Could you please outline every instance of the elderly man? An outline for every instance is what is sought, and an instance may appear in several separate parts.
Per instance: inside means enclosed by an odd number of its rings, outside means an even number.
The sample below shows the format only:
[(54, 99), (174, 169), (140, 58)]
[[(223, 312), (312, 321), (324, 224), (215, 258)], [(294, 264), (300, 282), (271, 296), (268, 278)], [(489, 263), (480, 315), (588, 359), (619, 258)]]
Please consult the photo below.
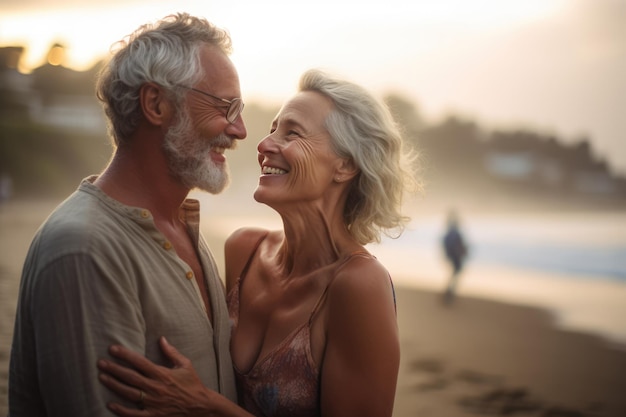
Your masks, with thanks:
[[(123, 344), (159, 363), (166, 364), (156, 340), (163, 335), (192, 361), (204, 385), (235, 401), (236, 393), (229, 349), (230, 329), (222, 284), (212, 254), (199, 232), (199, 203), (186, 197), (195, 188), (218, 194), (228, 184), (228, 170), (224, 153), (248, 133), (240, 115), (243, 108), (237, 71), (228, 56), (232, 46), (228, 34), (205, 20), (180, 13), (137, 29), (114, 55), (100, 75), (96, 89), (109, 121), (109, 129), (116, 148), (111, 162), (101, 174), (84, 179), (76, 191), (52, 213), (36, 234), (24, 264), (10, 365), (9, 404), (10, 416), (110, 416), (106, 403), (117, 398), (99, 383), (95, 364), (111, 344)], [(144, 395), (137, 389), (138, 404)]]

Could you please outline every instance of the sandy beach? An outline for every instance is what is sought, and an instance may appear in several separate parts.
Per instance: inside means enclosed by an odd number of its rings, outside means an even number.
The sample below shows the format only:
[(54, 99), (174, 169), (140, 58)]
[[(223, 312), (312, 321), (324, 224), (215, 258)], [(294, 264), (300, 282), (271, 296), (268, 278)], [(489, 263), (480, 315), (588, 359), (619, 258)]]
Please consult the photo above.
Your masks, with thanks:
[(422, 416), (442, 417), (447, 416), (503, 415), (557, 417), (576, 416), (626, 416), (626, 352), (608, 347), (604, 341), (586, 334), (562, 331), (555, 327), (552, 315), (544, 310), (461, 296), (452, 307), (442, 306), (438, 293), (400, 287), (398, 293), (398, 316), (401, 339), (402, 359), (396, 400), (395, 417)]
[[(625, 417), (626, 410), (626, 350), (594, 335), (565, 329), (556, 325), (554, 314), (549, 310), (486, 299), (463, 293), (452, 306), (444, 306), (434, 288), (407, 285), (412, 279), (397, 276), (398, 323), (400, 331), (402, 357), (394, 417), (451, 417), (503, 415), (553, 417)], [(8, 363), (20, 273), (24, 257), (34, 232), (58, 201), (41, 202), (11, 202), (0, 207), (0, 416), (6, 416)], [(215, 256), (220, 258), (222, 233), (208, 234), (204, 233), (215, 250)]]

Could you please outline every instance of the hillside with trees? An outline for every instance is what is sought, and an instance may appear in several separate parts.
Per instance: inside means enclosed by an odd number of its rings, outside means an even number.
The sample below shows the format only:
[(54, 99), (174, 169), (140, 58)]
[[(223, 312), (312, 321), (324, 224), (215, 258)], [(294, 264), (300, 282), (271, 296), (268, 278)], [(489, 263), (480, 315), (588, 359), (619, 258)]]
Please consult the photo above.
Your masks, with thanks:
[[(408, 145), (417, 151), (419, 173), (424, 183), (423, 201), (454, 202), (465, 201), (477, 204), (538, 206), (544, 208), (626, 209), (626, 179), (614, 174), (606, 161), (595, 156), (591, 138), (565, 141), (557, 136), (527, 129), (489, 130), (474, 121), (452, 114), (439, 121), (427, 121), (421, 116), (416, 103), (397, 94), (390, 94), (384, 98), (403, 132)], [(94, 81), (99, 65), (85, 72), (74, 71), (59, 65), (46, 64), (30, 74), (21, 74), (16, 69), (22, 48), (0, 48), (0, 175), (11, 179), (14, 197), (62, 196), (72, 191), (83, 177), (102, 170), (109, 158), (112, 150), (101, 109), (94, 95)], [(232, 174), (234, 191), (250, 192), (257, 179), (256, 145), (266, 134), (278, 108), (265, 106), (260, 103), (247, 103), (243, 116), (248, 129), (248, 139), (238, 143), (239, 151), (228, 152)]]

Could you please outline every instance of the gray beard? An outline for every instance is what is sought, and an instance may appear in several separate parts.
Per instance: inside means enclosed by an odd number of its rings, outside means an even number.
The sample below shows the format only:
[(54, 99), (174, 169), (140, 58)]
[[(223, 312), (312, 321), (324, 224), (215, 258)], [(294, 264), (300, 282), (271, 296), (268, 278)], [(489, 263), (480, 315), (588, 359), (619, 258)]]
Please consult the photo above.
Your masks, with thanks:
[(166, 134), (163, 146), (169, 165), (170, 173), (190, 189), (198, 188), (213, 194), (217, 194), (224, 190), (230, 183), (228, 164), (216, 165), (211, 159), (209, 153), (213, 147), (223, 147), (230, 148), (232, 140), (223, 134), (209, 140), (200, 136), (194, 128), (187, 109), (183, 107), (179, 112), (179, 122), (170, 128)]

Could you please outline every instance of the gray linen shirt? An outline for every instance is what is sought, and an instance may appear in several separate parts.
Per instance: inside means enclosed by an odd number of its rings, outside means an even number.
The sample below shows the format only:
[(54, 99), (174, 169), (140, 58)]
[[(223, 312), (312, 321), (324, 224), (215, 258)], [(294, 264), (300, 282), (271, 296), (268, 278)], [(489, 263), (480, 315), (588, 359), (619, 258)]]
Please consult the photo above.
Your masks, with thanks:
[(107, 348), (114, 343), (121, 344), (160, 364), (168, 365), (156, 341), (162, 335), (191, 361), (205, 386), (236, 402), (236, 392), (229, 348), (230, 328), (223, 286), (211, 252), (199, 232), (199, 202), (187, 199), (181, 209), (181, 215), (197, 248), (205, 276), (212, 308), (213, 326), (209, 320), (191, 268), (178, 257), (170, 242), (158, 231), (148, 210), (126, 206), (109, 197), (93, 184), (94, 176), (84, 180), (76, 191), (53, 212), (38, 231), (30, 247), (23, 269), (11, 356), (9, 382), (9, 413), (11, 417), (30, 416), (112, 416), (105, 403), (112, 400), (123, 402), (98, 382), (97, 359), (107, 357)]

